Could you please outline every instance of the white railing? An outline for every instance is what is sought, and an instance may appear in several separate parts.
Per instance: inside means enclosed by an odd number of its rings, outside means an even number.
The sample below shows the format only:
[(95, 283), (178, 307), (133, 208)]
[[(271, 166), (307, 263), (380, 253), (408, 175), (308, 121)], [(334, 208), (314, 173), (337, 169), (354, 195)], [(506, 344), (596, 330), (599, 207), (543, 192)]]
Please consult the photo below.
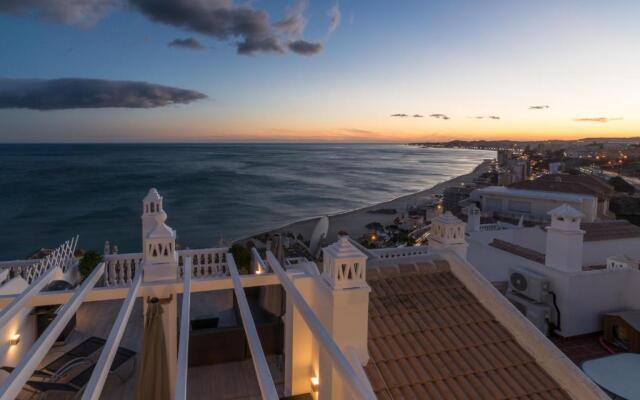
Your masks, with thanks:
[(48, 255), (44, 258), (35, 260), (20, 260), (9, 262), (5, 262), (0, 265), (0, 269), (9, 271), (9, 275), (7, 279), (11, 279), (20, 276), (30, 284), (49, 270), (56, 267), (60, 267), (63, 272), (66, 272), (71, 265), (73, 260), (76, 247), (78, 240), (78, 235), (60, 245)]
[[(192, 278), (202, 278), (228, 275), (228, 269), (226, 255), (228, 248), (219, 248), (178, 250), (178, 263), (179, 269), (177, 279), (183, 278), (184, 260), (187, 256), (192, 258)], [(106, 265), (104, 282), (106, 286), (115, 286), (130, 285), (143, 262), (143, 253), (127, 253), (123, 254), (112, 254), (103, 256)]]
[(479, 226), (479, 231), (483, 232), (504, 230), (508, 229), (507, 227), (500, 223), (493, 223), (491, 224), (483, 224)]
[(182, 250), (178, 251), (179, 265), (179, 278), (182, 278), (183, 272), (184, 257), (188, 256), (192, 258), (192, 278), (199, 278), (215, 276), (228, 276), (228, 267), (226, 255), (229, 249), (225, 247), (223, 248), (216, 248), (196, 249)]
[(105, 270), (104, 284), (107, 286), (112, 286), (131, 285), (136, 274), (142, 264), (143, 257), (143, 253), (130, 253), (126, 254), (112, 254), (104, 256)]
[(393, 248), (373, 249), (369, 250), (381, 259), (391, 259), (407, 257), (416, 256), (421, 255), (428, 254), (428, 247), (424, 246), (411, 246), (409, 247)]

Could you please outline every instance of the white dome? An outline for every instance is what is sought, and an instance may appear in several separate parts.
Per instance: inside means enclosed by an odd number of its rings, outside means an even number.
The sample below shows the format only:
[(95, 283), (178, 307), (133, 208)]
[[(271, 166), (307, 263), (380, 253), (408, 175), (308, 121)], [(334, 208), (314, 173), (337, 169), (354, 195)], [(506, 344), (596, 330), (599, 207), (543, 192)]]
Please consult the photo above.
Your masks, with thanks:
[(162, 200), (162, 198), (156, 188), (150, 188), (147, 194), (142, 201), (147, 202), (158, 202)]

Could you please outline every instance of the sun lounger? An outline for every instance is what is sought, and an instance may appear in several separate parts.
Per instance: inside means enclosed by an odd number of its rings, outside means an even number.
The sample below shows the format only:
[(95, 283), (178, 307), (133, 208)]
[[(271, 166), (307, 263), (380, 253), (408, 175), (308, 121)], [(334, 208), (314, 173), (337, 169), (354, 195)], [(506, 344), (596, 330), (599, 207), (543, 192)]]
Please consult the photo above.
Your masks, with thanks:
[[(34, 376), (41, 377), (47, 377), (52, 376), (75, 360), (87, 358), (102, 348), (106, 342), (104, 339), (93, 336), (86, 339), (79, 344), (45, 366), (41, 369), (34, 372)], [(2, 366), (0, 369), (10, 373), (14, 370), (14, 367)]]
[[(85, 387), (89, 381), (95, 367), (95, 362), (67, 382), (63, 383), (54, 381), (29, 381), (24, 385), (31, 391), (40, 394), (45, 394), (49, 392), (65, 392), (80, 393)], [(125, 348), (119, 347), (110, 368), (110, 372), (116, 374), (120, 380), (125, 381), (122, 377), (117, 374), (117, 370), (124, 364), (131, 359), (135, 357), (137, 353)], [(61, 379), (63, 376), (56, 376), (55, 379)], [(135, 370), (135, 363), (131, 370)], [(78, 367), (82, 364), (78, 362)], [(71, 371), (72, 367), (67, 370)], [(129, 376), (133, 376), (132, 372)]]

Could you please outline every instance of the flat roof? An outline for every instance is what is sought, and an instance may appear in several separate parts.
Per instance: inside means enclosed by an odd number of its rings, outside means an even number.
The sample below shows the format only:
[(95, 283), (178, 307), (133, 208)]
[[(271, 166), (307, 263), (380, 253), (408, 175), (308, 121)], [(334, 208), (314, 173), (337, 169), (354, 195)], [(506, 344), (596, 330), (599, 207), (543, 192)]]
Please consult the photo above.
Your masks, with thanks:
[(490, 186), (488, 187), (482, 188), (475, 190), (484, 195), (498, 195), (522, 198), (565, 201), (572, 202), (582, 202), (585, 200), (594, 200), (596, 197), (592, 195), (573, 193), (553, 192), (538, 190), (519, 189), (502, 186)]

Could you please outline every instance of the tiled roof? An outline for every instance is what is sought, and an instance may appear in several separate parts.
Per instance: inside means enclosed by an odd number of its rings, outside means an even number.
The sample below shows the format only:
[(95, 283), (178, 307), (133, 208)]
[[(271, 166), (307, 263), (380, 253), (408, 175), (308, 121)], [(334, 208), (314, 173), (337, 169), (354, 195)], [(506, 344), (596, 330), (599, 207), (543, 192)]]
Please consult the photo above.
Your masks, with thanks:
[(594, 241), (612, 240), (630, 238), (640, 238), (640, 227), (625, 220), (615, 220), (613, 221), (603, 222), (585, 223), (581, 224), (581, 229), (585, 231), (584, 240), (585, 242)]
[(513, 337), (452, 273), (446, 261), (435, 261), (435, 265), (428, 263), (384, 267), (369, 270), (367, 279), (372, 289), (369, 310), (369, 348), (371, 359), (364, 369), (379, 399), (513, 399), (517, 398), (546, 399), (566, 399), (571, 398), (516, 341)]
[(545, 254), (539, 252), (516, 244), (498, 239), (494, 239), (489, 245), (493, 247), (510, 253), (530, 260), (541, 264), (545, 264), (545, 260), (546, 258)]

